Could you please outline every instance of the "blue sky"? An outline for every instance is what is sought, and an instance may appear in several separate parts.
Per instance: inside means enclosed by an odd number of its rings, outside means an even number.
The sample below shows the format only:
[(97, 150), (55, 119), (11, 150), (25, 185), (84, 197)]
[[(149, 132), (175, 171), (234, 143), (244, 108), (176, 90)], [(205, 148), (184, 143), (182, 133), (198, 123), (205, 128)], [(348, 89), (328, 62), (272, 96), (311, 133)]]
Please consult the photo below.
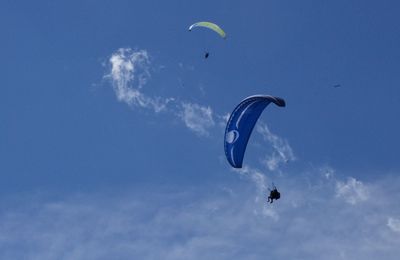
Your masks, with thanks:
[[(400, 186), (398, 153), (400, 125), (397, 118), (400, 105), (400, 49), (399, 3), (395, 1), (246, 1), (93, 1), (4, 1), (0, 5), (1, 57), (0, 120), (0, 259), (266, 259), (377, 259), (398, 259), (400, 237)], [(283, 97), (288, 105), (284, 108), (270, 106), (264, 111), (249, 142), (242, 171), (232, 170), (224, 157), (223, 140), (225, 118), (242, 99), (253, 94), (268, 94)], [(224, 41), (212, 32), (200, 29), (187, 32), (188, 25), (203, 20), (216, 22), (227, 32), (228, 38)], [(281, 190), (282, 199), (271, 205), (264, 203), (271, 181)], [(205, 50), (211, 53), (207, 60), (203, 58)]]

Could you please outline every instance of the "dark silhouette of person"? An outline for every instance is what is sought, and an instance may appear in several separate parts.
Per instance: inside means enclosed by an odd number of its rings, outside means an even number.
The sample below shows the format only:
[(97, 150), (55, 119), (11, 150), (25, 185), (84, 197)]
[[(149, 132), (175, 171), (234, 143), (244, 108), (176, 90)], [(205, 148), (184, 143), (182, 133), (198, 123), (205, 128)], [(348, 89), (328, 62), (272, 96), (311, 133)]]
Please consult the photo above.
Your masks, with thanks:
[(280, 192), (278, 192), (277, 188), (274, 186), (272, 190), (270, 190), (270, 194), (268, 198), (268, 202), (273, 203), (274, 198), (276, 200), (278, 200), (280, 197)]
[(204, 57), (205, 57), (206, 60), (209, 56), (209, 52), (206, 52)]

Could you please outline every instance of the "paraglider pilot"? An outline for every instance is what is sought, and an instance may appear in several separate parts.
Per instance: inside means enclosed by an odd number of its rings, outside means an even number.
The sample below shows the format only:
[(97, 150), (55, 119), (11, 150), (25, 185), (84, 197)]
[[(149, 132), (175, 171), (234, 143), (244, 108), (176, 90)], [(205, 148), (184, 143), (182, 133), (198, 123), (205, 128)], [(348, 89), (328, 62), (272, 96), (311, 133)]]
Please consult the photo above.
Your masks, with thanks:
[(205, 52), (205, 56), (204, 56), (206, 60), (209, 56), (209, 52)]
[(268, 198), (268, 202), (273, 203), (274, 198), (276, 200), (278, 200), (280, 197), (280, 191), (279, 193), (277, 189), (274, 185), (272, 190), (270, 190), (270, 194)]

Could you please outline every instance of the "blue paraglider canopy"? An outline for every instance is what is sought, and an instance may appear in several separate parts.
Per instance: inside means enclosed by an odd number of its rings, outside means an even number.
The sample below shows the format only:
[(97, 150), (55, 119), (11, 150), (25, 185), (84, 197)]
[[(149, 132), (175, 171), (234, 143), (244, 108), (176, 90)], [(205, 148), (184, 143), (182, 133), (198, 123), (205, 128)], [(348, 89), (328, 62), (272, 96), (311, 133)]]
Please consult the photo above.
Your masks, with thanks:
[(276, 105), (282, 107), (286, 105), (284, 100), (282, 98), (265, 95), (255, 95), (246, 98), (235, 108), (231, 114), (226, 126), (224, 142), (224, 148), (226, 157), (231, 166), (235, 168), (241, 168), (245, 151), (249, 138), (258, 119), (265, 108), (272, 102)]

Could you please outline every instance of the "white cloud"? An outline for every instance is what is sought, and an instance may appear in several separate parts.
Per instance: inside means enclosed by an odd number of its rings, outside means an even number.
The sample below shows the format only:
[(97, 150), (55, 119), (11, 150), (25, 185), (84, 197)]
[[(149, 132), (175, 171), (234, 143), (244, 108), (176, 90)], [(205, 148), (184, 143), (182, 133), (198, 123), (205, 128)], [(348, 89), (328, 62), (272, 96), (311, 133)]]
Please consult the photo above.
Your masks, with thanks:
[(282, 164), (295, 160), (296, 158), (291, 147), (288, 142), (288, 141), (271, 132), (266, 124), (259, 122), (256, 127), (257, 132), (261, 134), (265, 140), (266, 140), (272, 145), (273, 149), (272, 154), (266, 156), (263, 162), (269, 170), (274, 171), (278, 169)]
[(321, 167), (320, 170), (321, 174), (328, 180), (331, 180), (335, 175), (335, 171), (332, 167), (328, 166), (323, 166), (325, 167)]
[(259, 170), (250, 168), (249, 166), (244, 166), (243, 168), (233, 169), (233, 171), (237, 172), (242, 175), (244, 176), (248, 176), (255, 184), (257, 189), (257, 193), (264, 194), (265, 194), (268, 188), (267, 187), (266, 178)]
[(239, 174), (248, 178), (255, 184), (256, 188), (255, 198), (254, 201), (259, 205), (254, 211), (255, 214), (260, 215), (271, 218), (276, 221), (279, 219), (279, 214), (272, 208), (266, 203), (266, 198), (269, 193), (268, 183), (265, 175), (260, 172), (259, 170), (255, 169), (246, 166), (239, 169), (235, 169), (232, 171), (239, 173)]
[[(386, 260), (396, 260), (400, 252), (399, 219), (387, 216), (398, 216), (400, 193), (398, 187), (400, 180), (394, 178), (370, 184), (378, 191), (391, 190), (390, 196), (385, 196), (385, 192), (376, 193), (382, 200), (373, 200), (369, 203), (359, 204), (357, 208), (349, 204), (338, 203), (334, 196), (325, 196), (326, 192), (335, 191), (335, 182), (327, 181), (325, 177), (316, 173), (310, 186), (306, 185), (303, 175), (291, 173), (289, 178), (281, 182), (281, 199), (271, 204), (267, 204), (260, 191), (266, 189), (266, 179), (260, 175), (259, 171), (247, 168), (241, 174), (258, 185), (256, 190), (242, 182), (234, 185), (223, 183), (223, 188), (218, 184), (212, 187), (204, 186), (194, 189), (180, 186), (175, 189), (154, 187), (133, 188), (131, 194), (107, 195), (85, 194), (66, 197), (56, 201), (48, 199), (32, 199), (32, 194), (28, 198), (12, 199), (13, 203), (1, 201), (0, 216), (0, 259), (86, 259), (265, 259), (266, 255), (274, 259), (315, 259), (322, 260), (345, 259), (375, 259), (384, 255)], [(312, 185), (321, 185), (321, 181), (325, 181), (325, 187), (315, 190)], [(295, 207), (292, 202), (298, 198), (306, 198)], [(259, 200), (254, 200), (254, 195), (260, 196)]]
[(387, 225), (392, 231), (396, 232), (400, 232), (400, 219), (396, 218), (389, 217), (388, 220)]
[(193, 131), (197, 134), (203, 136), (209, 136), (209, 129), (215, 125), (213, 117), (213, 113), (212, 109), (208, 106), (201, 106), (197, 104), (191, 103), (182, 102), (182, 110), (180, 114), (179, 114), (181, 118), (189, 129)]
[(351, 178), (348, 178), (347, 182), (343, 182), (339, 181), (336, 183), (336, 197), (342, 198), (348, 203), (354, 205), (360, 202), (366, 201), (369, 197), (369, 193), (367, 188), (362, 182), (355, 179), (355, 178), (349, 177)]
[(217, 121), (218, 122), (217, 125), (222, 128), (225, 129), (230, 116), (230, 113), (227, 113), (223, 115), (216, 115)]
[[(173, 116), (179, 117), (184, 123), (186, 127), (195, 133), (200, 136), (209, 136), (211, 128), (215, 126), (213, 111), (210, 106), (202, 106), (198, 104), (184, 101), (179, 98), (170, 98), (149, 96), (144, 93), (143, 89), (149, 79), (151, 78), (150, 69), (151, 64), (148, 52), (145, 50), (133, 50), (129, 48), (121, 48), (112, 54), (109, 60), (110, 70), (104, 77), (110, 80), (118, 100), (132, 106), (142, 108), (148, 108), (157, 113), (162, 111), (169, 113)], [(179, 67), (185, 67), (182, 63)], [(168, 105), (173, 102), (176, 105)]]
[(165, 110), (168, 103), (174, 100), (173, 98), (149, 97), (142, 92), (142, 89), (151, 76), (150, 71), (150, 61), (149, 56), (146, 50), (135, 51), (129, 48), (121, 48), (112, 54), (109, 60), (111, 67), (110, 73), (104, 77), (110, 79), (118, 100), (131, 106), (135, 106), (145, 108), (150, 108), (157, 112)]

